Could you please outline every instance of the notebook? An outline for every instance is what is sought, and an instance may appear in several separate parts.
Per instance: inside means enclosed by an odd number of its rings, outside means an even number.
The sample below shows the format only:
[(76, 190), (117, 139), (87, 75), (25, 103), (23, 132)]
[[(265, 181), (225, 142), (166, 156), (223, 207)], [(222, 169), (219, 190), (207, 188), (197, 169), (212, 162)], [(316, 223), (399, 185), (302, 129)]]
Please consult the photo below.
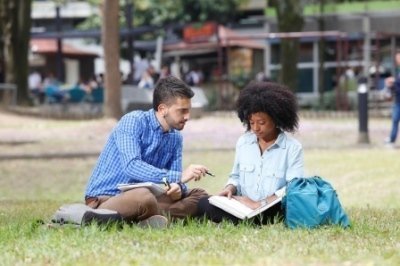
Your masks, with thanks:
[(273, 201), (267, 204), (256, 209), (252, 209), (243, 204), (237, 200), (233, 198), (229, 199), (228, 197), (222, 196), (211, 196), (209, 199), (210, 204), (211, 204), (235, 216), (240, 219), (248, 219), (253, 217), (259, 214), (278, 203), (282, 200), (282, 197), (278, 197)]
[(144, 187), (149, 188), (152, 193), (157, 197), (165, 193), (166, 192), (164, 188), (159, 185), (155, 183), (149, 182), (144, 182), (142, 183), (123, 184), (118, 184), (117, 187), (120, 191), (124, 192), (132, 189)]

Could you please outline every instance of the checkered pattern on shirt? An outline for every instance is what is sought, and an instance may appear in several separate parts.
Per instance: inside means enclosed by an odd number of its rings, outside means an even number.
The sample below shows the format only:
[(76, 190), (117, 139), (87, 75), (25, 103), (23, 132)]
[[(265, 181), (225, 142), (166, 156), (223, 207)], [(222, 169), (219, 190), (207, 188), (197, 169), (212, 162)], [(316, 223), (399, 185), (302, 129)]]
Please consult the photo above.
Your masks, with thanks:
[(168, 132), (163, 132), (160, 124), (156, 118), (154, 110), (144, 111), (134, 111), (124, 116), (113, 130), (94, 168), (86, 189), (85, 196), (114, 195), (120, 193), (116, 186), (121, 183), (128, 183), (149, 182), (161, 183), (163, 177), (167, 177), (171, 183), (175, 183), (179, 181), (181, 177), (182, 167), (182, 137), (179, 131), (175, 130), (171, 130)]

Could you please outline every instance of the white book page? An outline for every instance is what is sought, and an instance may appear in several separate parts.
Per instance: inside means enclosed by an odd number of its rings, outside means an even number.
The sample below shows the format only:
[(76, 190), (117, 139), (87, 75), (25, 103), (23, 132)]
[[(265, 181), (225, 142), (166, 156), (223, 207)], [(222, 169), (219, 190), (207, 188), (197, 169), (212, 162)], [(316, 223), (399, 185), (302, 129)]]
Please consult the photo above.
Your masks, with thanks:
[(162, 187), (157, 184), (150, 182), (144, 182), (142, 183), (124, 184), (119, 184), (118, 183), (117, 188), (123, 192), (133, 189), (142, 187), (146, 187), (149, 188), (152, 193), (157, 197), (165, 193), (165, 191)]
[(249, 214), (253, 212), (254, 210), (246, 206), (235, 199), (222, 196), (213, 196), (209, 198), (209, 202), (213, 205), (218, 207), (235, 216), (241, 219), (242, 219), (246, 218)]
[(221, 196), (213, 196), (209, 198), (210, 205), (211, 204), (220, 208), (225, 211), (241, 219), (250, 218), (251, 218), (271, 207), (276, 204), (282, 200), (282, 197), (280, 197), (266, 205), (253, 210), (245, 205), (234, 199), (233, 198), (229, 199), (227, 197)]

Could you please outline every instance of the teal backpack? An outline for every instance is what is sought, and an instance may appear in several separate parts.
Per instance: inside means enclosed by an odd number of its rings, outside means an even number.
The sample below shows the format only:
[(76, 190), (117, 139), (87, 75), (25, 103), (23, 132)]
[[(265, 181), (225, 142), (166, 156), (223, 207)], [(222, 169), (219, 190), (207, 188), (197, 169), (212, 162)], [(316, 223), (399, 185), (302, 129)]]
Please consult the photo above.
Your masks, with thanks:
[(286, 195), (283, 200), (283, 206), (285, 210), (285, 222), (286, 226), (292, 229), (300, 227), (301, 228), (314, 228), (323, 225), (327, 225), (331, 224), (335, 225), (339, 225), (345, 228), (350, 226), (350, 222), (344, 210), (341, 205), (336, 192), (330, 183), (317, 176), (306, 178), (295, 178), (289, 182), (286, 188)]

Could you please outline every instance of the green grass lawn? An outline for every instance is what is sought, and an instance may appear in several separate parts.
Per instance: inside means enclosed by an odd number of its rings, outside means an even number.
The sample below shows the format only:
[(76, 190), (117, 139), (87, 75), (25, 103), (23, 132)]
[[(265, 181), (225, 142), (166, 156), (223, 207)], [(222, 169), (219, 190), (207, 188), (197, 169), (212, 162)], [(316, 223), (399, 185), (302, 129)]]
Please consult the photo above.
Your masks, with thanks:
[[(319, 175), (330, 181), (337, 190), (340, 199), (352, 222), (352, 227), (346, 230), (335, 227), (327, 227), (311, 230), (289, 230), (281, 223), (260, 227), (241, 225), (236, 227), (229, 224), (216, 225), (209, 223), (194, 221), (173, 223), (167, 230), (142, 229), (135, 226), (126, 226), (121, 229), (114, 228), (104, 229), (94, 225), (79, 229), (70, 228), (50, 229), (36, 221), (41, 220), (48, 221), (54, 212), (61, 204), (82, 201), (84, 187), (97, 158), (8, 160), (0, 160), (0, 265), (308, 265), (400, 265), (400, 197), (399, 193), (400, 179), (399, 149), (384, 149), (380, 143), (386, 133), (382, 128), (389, 125), (388, 121), (371, 121), (371, 146), (348, 145), (356, 139), (357, 122), (349, 120), (305, 120), (301, 122), (303, 126), (297, 137), (305, 144), (305, 159), (307, 175)], [(96, 150), (100, 147), (114, 122), (110, 121), (67, 122), (59, 121), (22, 119), (19, 124), (0, 123), (0, 153), (24, 152), (24, 145), (13, 146), (5, 143), (20, 139), (35, 139), (36, 143), (27, 143), (27, 153), (42, 151), (49, 152), (68, 151), (73, 148), (80, 149), (91, 147)], [(217, 177), (207, 177), (190, 185), (204, 188), (210, 193), (216, 193), (224, 186), (232, 164), (234, 151), (225, 147), (215, 150), (210, 149), (212, 132), (207, 134), (205, 125), (224, 131), (223, 124), (236, 133), (234, 125), (238, 124), (237, 118), (208, 118), (192, 122), (207, 136), (199, 134), (194, 128), (185, 129), (187, 138), (192, 142), (200, 139), (206, 145), (204, 149), (198, 149), (191, 145), (184, 153), (184, 167), (191, 163), (206, 164)], [(52, 132), (57, 138), (47, 142), (47, 131)], [(222, 134), (221, 138), (230, 141), (230, 137)], [(20, 124), (25, 126), (14, 132), (11, 128), (18, 129)], [(15, 117), (9, 121), (16, 121), (23, 118)], [(35, 129), (32, 125), (41, 125)], [(36, 138), (26, 133), (31, 132)], [(211, 124), (216, 119), (217, 123)]]
[[(180, 265), (302, 265), (306, 264), (385, 265), (398, 265), (400, 261), (399, 249), (400, 245), (400, 197), (398, 193), (400, 168), (396, 150), (360, 149), (338, 150), (315, 150), (306, 151), (307, 170), (311, 175), (318, 174), (324, 177), (334, 185), (345, 208), (353, 224), (351, 229), (345, 230), (334, 227), (326, 227), (314, 230), (290, 230), (279, 224), (257, 228), (249, 226), (234, 226), (227, 224), (220, 226), (192, 221), (185, 225), (181, 223), (173, 224), (166, 230), (148, 230), (127, 226), (122, 229), (111, 228), (107, 230), (93, 226), (80, 229), (67, 228), (61, 229), (49, 229), (35, 222), (40, 219), (47, 220), (59, 205), (66, 202), (76, 202), (81, 200), (85, 182), (96, 159), (40, 160), (17, 160), (0, 162), (0, 248), (2, 252), (0, 265), (45, 265), (84, 265), (94, 263), (100, 265), (169, 265), (173, 264)], [(230, 169), (233, 151), (189, 152), (185, 155), (185, 165), (189, 162), (202, 162), (210, 167), (218, 177), (208, 177), (197, 183), (191, 185), (205, 188), (211, 193), (217, 192), (223, 186)]]

